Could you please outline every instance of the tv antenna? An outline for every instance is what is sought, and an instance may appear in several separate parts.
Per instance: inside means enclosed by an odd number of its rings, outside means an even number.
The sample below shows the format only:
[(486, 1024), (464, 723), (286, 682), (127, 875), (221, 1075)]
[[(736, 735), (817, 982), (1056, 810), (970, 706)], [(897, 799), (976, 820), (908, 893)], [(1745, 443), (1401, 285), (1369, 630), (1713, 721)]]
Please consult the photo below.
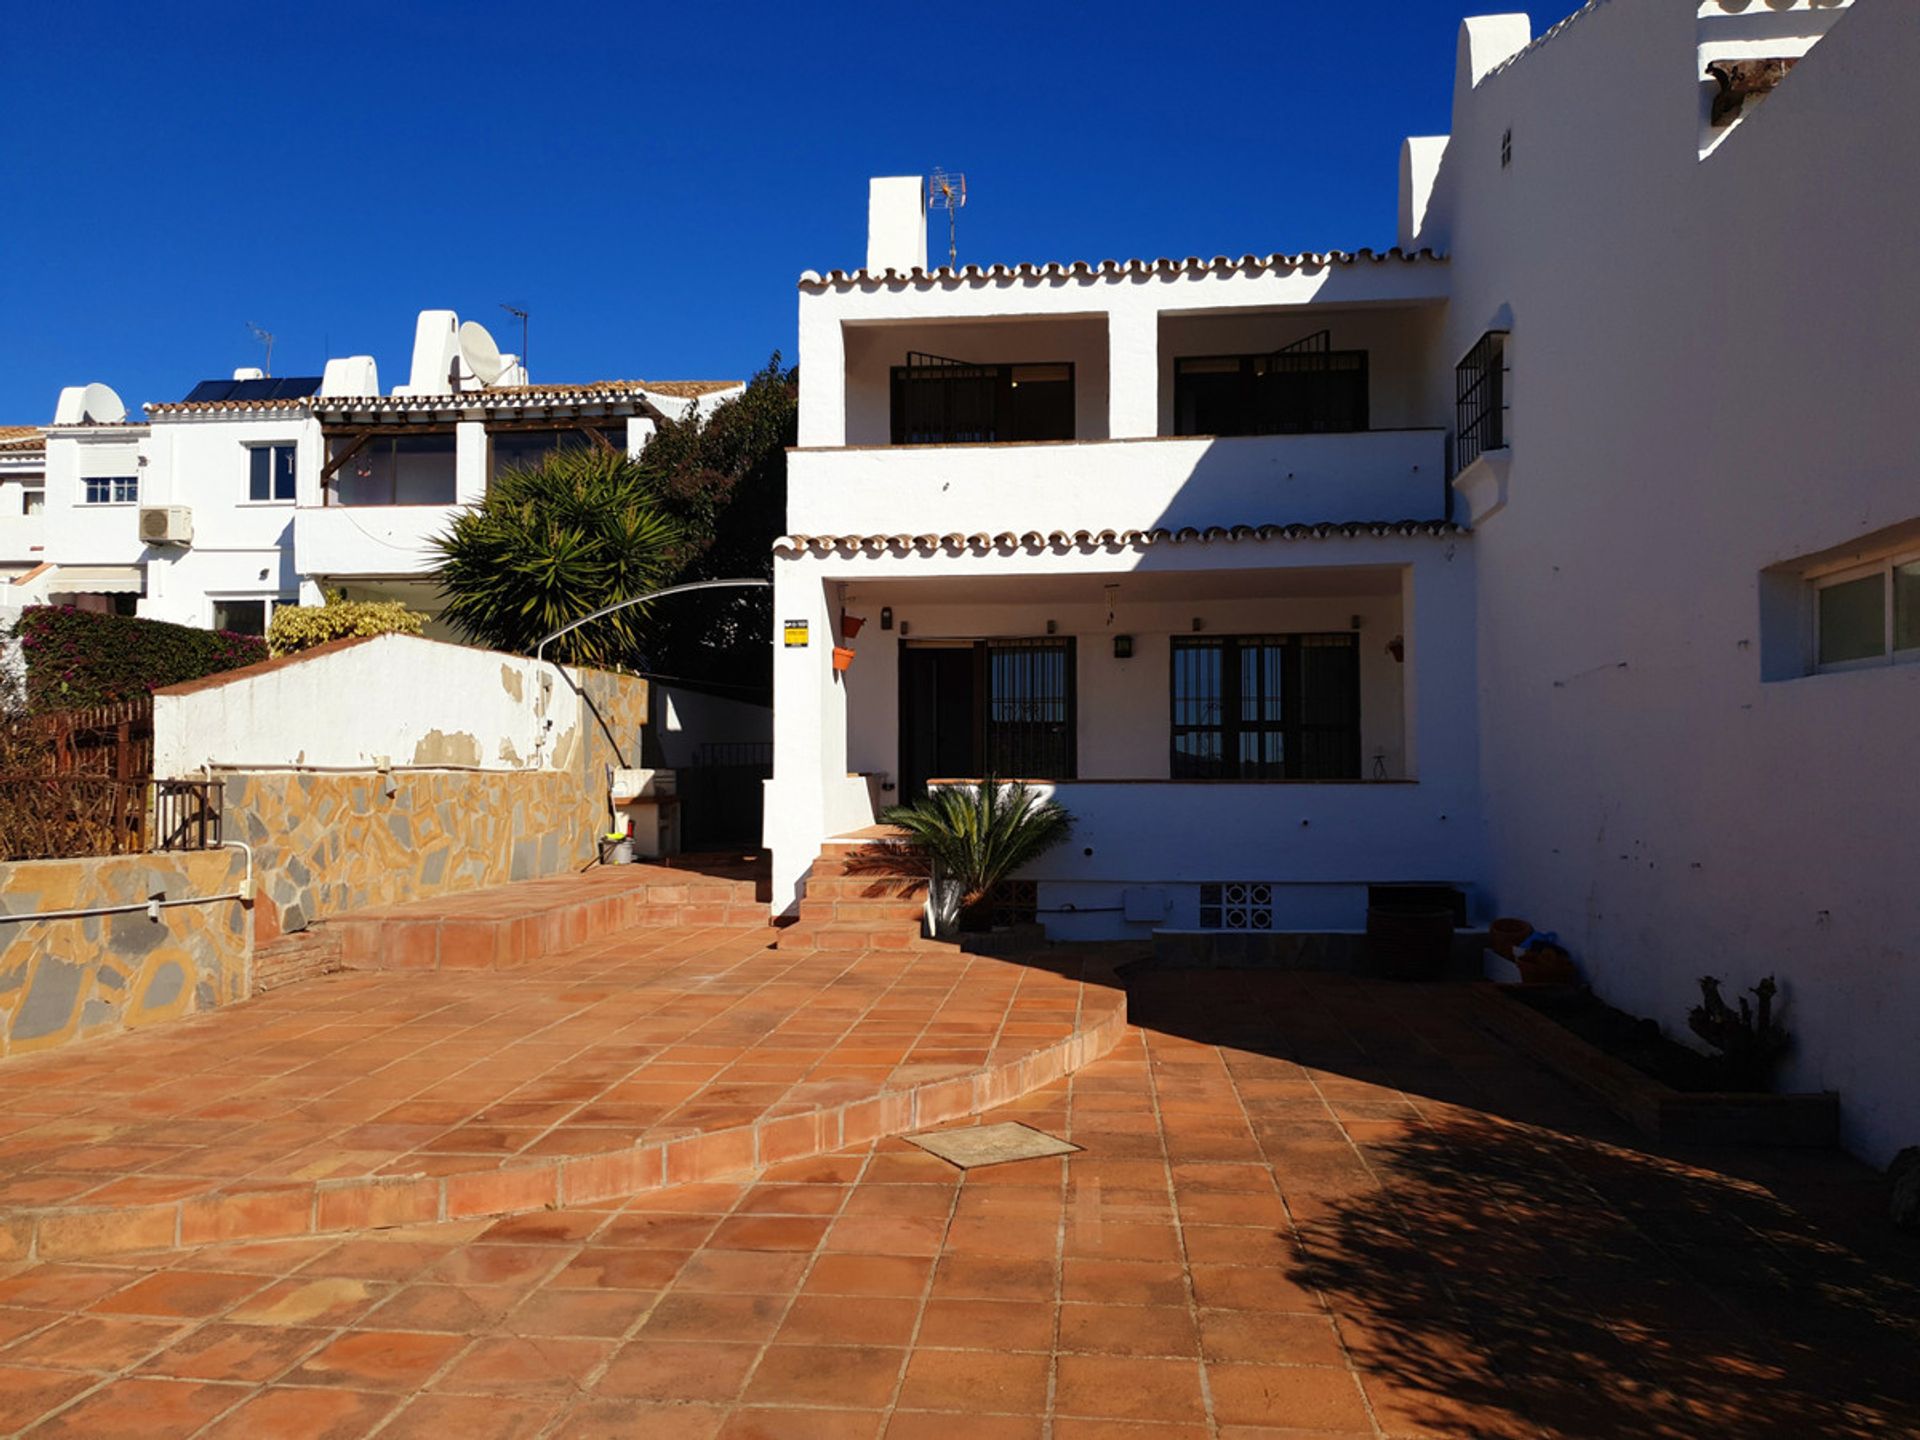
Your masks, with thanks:
[(936, 166), (929, 181), (928, 192), (928, 205), (930, 209), (945, 209), (949, 217), (949, 268), (957, 268), (957, 211), (966, 204), (966, 179), (963, 173), (951, 174)]
[(522, 343), (518, 359), (523, 374), (531, 374), (527, 370), (527, 341), (529, 313), (526, 309), (502, 302), (499, 307), (519, 319), (522, 329)]
[(265, 364), (263, 368), (264, 375), (271, 378), (271, 354), (275, 337), (272, 333), (252, 322), (247, 322), (247, 326), (256, 341), (263, 344), (265, 348)]

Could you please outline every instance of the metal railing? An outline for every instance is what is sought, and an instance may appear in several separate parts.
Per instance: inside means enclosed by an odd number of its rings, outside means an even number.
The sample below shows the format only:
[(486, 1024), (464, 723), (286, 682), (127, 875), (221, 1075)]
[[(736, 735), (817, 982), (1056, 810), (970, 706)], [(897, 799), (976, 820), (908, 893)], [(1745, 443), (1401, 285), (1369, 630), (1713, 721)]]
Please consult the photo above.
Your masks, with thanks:
[(221, 848), (222, 781), (150, 781), (88, 774), (0, 771), (0, 860), (10, 861), (140, 854), (151, 850), (186, 851)]
[(222, 847), (224, 781), (159, 780), (154, 783), (151, 849), (166, 851), (208, 850)]

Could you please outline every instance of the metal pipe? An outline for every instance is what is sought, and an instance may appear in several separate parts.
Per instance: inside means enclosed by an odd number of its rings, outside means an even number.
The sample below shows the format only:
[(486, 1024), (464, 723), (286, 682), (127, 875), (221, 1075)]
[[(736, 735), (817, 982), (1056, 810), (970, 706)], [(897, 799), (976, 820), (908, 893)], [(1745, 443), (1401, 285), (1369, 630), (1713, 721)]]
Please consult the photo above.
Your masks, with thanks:
[(254, 858), (252, 847), (244, 841), (224, 840), (221, 848), (238, 848), (245, 853), (246, 868), (242, 891), (207, 896), (151, 899), (143, 901), (75, 909), (13, 914), (0, 913), (0, 923), (19, 923), (65, 919), (89, 918), (100, 915), (142, 912), (151, 913), (158, 909), (235, 900), (249, 903), (253, 892)]

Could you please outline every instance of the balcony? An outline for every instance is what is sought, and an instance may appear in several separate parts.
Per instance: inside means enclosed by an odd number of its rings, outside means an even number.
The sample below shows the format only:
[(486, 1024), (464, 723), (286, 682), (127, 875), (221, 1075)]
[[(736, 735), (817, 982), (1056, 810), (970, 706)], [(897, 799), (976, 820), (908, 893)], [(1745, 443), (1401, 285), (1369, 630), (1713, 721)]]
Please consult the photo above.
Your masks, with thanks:
[(1222, 438), (1192, 437), (1083, 442), (795, 450), (789, 465), (789, 530), (796, 533), (924, 533), (1175, 528), (1194, 526), (1440, 518), (1446, 497), (1446, 432), (1440, 428)]
[(44, 514), (36, 510), (32, 513), (17, 513), (0, 516), (0, 563), (13, 564), (37, 564), (46, 557), (44, 553)]
[(450, 504), (300, 507), (294, 516), (294, 566), (301, 575), (329, 577), (377, 577), (423, 575), (437, 566), (430, 541), (447, 530), (453, 518), (464, 507)]

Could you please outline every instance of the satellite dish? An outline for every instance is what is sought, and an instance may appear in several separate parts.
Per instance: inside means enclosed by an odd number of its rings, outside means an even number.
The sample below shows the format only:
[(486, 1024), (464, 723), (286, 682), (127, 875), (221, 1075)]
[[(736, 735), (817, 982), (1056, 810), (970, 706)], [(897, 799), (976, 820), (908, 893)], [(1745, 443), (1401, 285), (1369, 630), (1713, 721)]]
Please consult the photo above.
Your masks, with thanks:
[(86, 385), (82, 400), (82, 410), (85, 423), (104, 424), (114, 424), (123, 421), (126, 416), (126, 407), (117, 394), (110, 386), (96, 382)]
[(460, 352), (469, 370), (485, 385), (492, 385), (505, 370), (506, 364), (492, 337), (485, 327), (474, 321), (466, 321), (459, 326), (458, 339)]

